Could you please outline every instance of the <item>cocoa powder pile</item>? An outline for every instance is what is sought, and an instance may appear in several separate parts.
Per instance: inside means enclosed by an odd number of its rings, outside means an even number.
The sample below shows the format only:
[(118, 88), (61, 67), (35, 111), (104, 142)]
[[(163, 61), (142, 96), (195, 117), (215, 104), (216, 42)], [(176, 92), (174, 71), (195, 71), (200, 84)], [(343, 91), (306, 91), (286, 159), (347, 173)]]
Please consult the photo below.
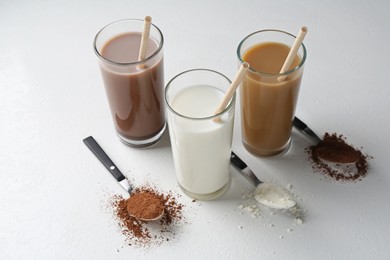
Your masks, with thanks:
[[(317, 145), (308, 147), (306, 150), (312, 162), (313, 169), (321, 172), (332, 179), (339, 181), (353, 181), (360, 180), (366, 176), (368, 168), (368, 161), (371, 157), (362, 153), (360, 150), (353, 147), (346, 142), (346, 138), (342, 135), (325, 133), (321, 142)], [(354, 162), (352, 163), (345, 163), (347, 162)]]
[[(159, 245), (170, 240), (174, 239), (181, 226), (184, 222), (183, 212), (182, 212), (184, 205), (178, 202), (177, 197), (180, 196), (170, 192), (165, 194), (160, 192), (155, 188), (150, 186), (143, 186), (145, 187), (136, 188), (130, 197), (126, 199), (120, 195), (116, 195), (112, 197), (110, 204), (113, 209), (114, 214), (120, 228), (122, 234), (125, 236), (126, 242), (129, 246), (144, 247), (152, 245)], [(154, 199), (158, 199), (161, 204), (164, 208), (164, 212), (161, 219), (153, 222), (146, 222), (129, 215), (128, 206), (137, 208), (137, 201), (140, 197), (144, 197), (146, 193), (150, 195), (145, 196)], [(144, 213), (149, 214), (147, 209)], [(153, 208), (151, 211), (157, 212)]]
[(164, 210), (163, 202), (160, 197), (162, 197), (148, 191), (143, 192), (138, 192), (131, 195), (129, 199), (127, 199), (127, 210), (130, 215), (136, 217), (137, 219), (141, 219), (145, 220), (154, 219), (158, 218)]

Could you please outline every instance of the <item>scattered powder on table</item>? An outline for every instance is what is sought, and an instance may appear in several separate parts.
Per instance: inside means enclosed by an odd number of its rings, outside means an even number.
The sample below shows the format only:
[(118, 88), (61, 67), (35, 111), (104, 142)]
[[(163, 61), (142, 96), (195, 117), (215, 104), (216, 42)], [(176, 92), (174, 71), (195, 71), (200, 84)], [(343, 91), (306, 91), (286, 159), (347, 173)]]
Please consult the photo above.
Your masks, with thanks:
[[(338, 181), (353, 181), (360, 180), (367, 175), (368, 167), (368, 160), (373, 158), (364, 154), (359, 150), (346, 143), (346, 138), (342, 135), (325, 133), (322, 142), (314, 146), (310, 146), (306, 150), (312, 163), (313, 170), (319, 171), (331, 178)], [(343, 163), (349, 161), (357, 161), (352, 163)], [(323, 160), (324, 157), (327, 160)]]
[[(114, 195), (110, 201), (110, 205), (113, 209), (114, 215), (117, 221), (122, 234), (125, 236), (126, 241), (129, 246), (143, 247), (147, 247), (151, 245), (160, 245), (163, 243), (174, 239), (181, 225), (186, 222), (183, 216), (183, 211), (184, 205), (178, 202), (177, 198), (181, 195), (174, 194), (173, 192), (163, 193), (159, 192), (155, 187), (147, 186), (135, 188), (131, 197), (126, 199), (119, 195)], [(136, 218), (129, 215), (128, 210), (129, 199), (132, 197), (145, 192), (149, 193), (158, 198), (159, 198), (164, 206), (164, 213), (161, 219), (156, 221), (150, 222), (141, 221)]]
[[(306, 210), (304, 210), (297, 204), (291, 208), (285, 209), (272, 209), (265, 206), (261, 204), (259, 204), (255, 197), (257, 192), (249, 192), (242, 195), (243, 200), (244, 198), (244, 203), (240, 204), (238, 208), (242, 210), (240, 214), (244, 212), (248, 213), (248, 214), (254, 218), (257, 218), (265, 220), (266, 217), (265, 212), (271, 210), (269, 213), (270, 216), (274, 216), (276, 212), (278, 212), (284, 215), (292, 217), (293, 223), (292, 221), (292, 226), (297, 227), (297, 225), (302, 225), (304, 220)], [(273, 227), (276, 226), (272, 223), (264, 223), (269, 227)], [(287, 189), (291, 191), (292, 187), (292, 184), (288, 184)], [(272, 219), (267, 218), (269, 222)]]

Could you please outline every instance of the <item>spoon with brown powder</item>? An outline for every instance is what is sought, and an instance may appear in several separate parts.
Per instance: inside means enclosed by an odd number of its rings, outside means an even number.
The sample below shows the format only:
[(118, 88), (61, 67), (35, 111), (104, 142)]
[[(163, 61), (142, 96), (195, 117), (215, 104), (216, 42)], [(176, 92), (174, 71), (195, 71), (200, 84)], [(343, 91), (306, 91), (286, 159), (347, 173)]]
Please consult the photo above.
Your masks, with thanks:
[(358, 151), (349, 145), (339, 138), (331, 135), (325, 135), (324, 140), (320, 138), (303, 122), (299, 118), (295, 117), (293, 121), (293, 126), (301, 132), (312, 139), (316, 145), (312, 147), (312, 150), (317, 156), (326, 161), (343, 164), (353, 164), (360, 160), (361, 155)]
[(128, 181), (119, 169), (115, 165), (109, 157), (100, 146), (92, 136), (91, 136), (84, 139), (83, 141), (87, 146), (95, 155), (102, 163), (106, 168), (125, 190), (130, 194), (130, 198), (127, 199), (127, 210), (130, 216), (143, 221), (155, 221), (161, 219), (164, 214), (164, 206), (163, 202), (160, 197), (153, 193), (152, 192), (144, 191), (134, 193), (132, 188)]

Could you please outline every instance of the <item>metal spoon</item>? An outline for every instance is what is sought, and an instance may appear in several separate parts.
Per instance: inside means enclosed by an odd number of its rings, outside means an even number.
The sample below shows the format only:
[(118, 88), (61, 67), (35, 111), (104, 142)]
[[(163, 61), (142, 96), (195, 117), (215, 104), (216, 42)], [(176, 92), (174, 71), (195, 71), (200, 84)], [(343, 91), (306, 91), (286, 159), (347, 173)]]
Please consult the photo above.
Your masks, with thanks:
[[(109, 157), (100, 146), (95, 139), (91, 136), (87, 137), (83, 141), (86, 145), (95, 155), (102, 163), (106, 168), (119, 183), (131, 196), (133, 190), (129, 182), (122, 173), (116, 166)], [(161, 219), (164, 213), (164, 209), (159, 216), (155, 218), (151, 219), (149, 219), (139, 218), (135, 216), (130, 214), (131, 216), (143, 221), (148, 221), (146, 222), (155, 221)]]
[(238, 168), (240, 173), (245, 177), (249, 179), (256, 186), (255, 199), (260, 203), (268, 207), (279, 209), (287, 209), (295, 206), (296, 202), (293, 198), (292, 194), (287, 190), (280, 186), (272, 183), (264, 182), (260, 181), (256, 176), (242, 160), (233, 152), (231, 152), (231, 162), (234, 166)]
[[(321, 154), (317, 154), (322, 160), (334, 163), (347, 164), (352, 164), (356, 163), (359, 159), (360, 158), (358, 152), (354, 149), (352, 147), (348, 147), (348, 152), (349, 154), (353, 154), (353, 156), (349, 156), (352, 158), (345, 158), (345, 156), (337, 156), (337, 153), (341, 153), (342, 152), (337, 149), (332, 149), (332, 151), (336, 156), (333, 157), (338, 158), (343, 158), (343, 160), (338, 159), (337, 161), (329, 160), (329, 158), (327, 158), (321, 157)], [(317, 136), (306, 124), (297, 117), (295, 117), (293, 121), (293, 126), (297, 129), (302, 133), (312, 139), (315, 143), (315, 145), (317, 145), (322, 142), (322, 139)], [(345, 146), (344, 149), (346, 148)]]

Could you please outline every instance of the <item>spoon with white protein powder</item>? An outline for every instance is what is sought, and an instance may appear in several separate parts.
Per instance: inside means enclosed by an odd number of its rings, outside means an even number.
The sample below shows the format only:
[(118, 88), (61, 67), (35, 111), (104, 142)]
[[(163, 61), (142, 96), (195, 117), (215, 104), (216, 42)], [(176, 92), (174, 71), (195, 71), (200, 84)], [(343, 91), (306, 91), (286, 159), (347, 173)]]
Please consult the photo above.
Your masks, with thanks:
[(250, 179), (254, 183), (256, 187), (254, 194), (255, 199), (260, 203), (271, 208), (278, 209), (287, 209), (295, 206), (296, 202), (293, 198), (292, 194), (286, 189), (278, 185), (272, 183), (264, 182), (260, 181), (256, 176), (242, 160), (233, 152), (231, 152), (231, 162), (234, 166), (238, 168), (240, 173), (245, 177)]

